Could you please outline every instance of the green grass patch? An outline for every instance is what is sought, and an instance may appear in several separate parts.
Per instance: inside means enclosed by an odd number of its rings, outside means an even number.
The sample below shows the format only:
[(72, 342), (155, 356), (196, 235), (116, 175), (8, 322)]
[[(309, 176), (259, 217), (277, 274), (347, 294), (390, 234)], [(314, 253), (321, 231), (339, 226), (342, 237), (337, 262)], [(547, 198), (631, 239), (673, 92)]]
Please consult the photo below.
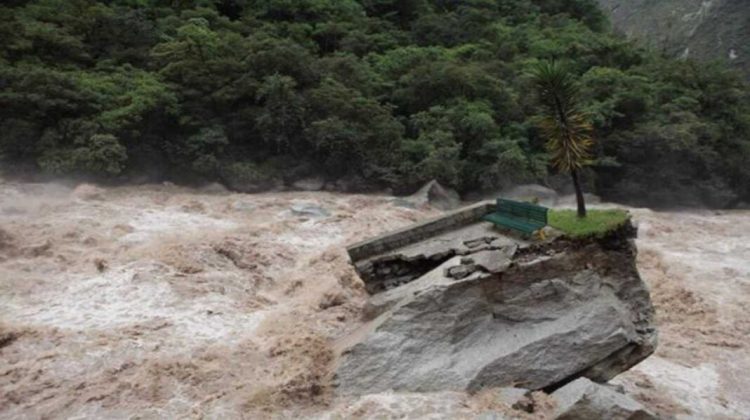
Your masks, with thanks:
[(550, 209), (548, 217), (548, 221), (550, 226), (564, 232), (568, 237), (578, 239), (592, 237), (600, 237), (610, 231), (619, 227), (627, 221), (630, 217), (628, 211), (616, 209), (608, 210), (588, 210), (586, 218), (578, 218), (576, 210), (558, 210)]

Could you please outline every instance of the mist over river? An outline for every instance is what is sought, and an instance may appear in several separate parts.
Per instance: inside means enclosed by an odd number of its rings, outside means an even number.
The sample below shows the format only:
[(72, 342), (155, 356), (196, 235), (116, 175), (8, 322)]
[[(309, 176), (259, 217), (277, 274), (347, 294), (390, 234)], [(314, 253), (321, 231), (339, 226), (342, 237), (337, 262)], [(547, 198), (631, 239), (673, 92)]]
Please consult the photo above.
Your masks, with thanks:
[[(488, 409), (483, 393), (380, 394), (348, 399), (336, 398), (329, 382), (333, 355), (330, 341), (356, 328), (367, 296), (345, 253), (344, 245), (434, 216), (438, 210), (398, 207), (389, 196), (302, 192), (285, 192), (250, 195), (163, 185), (107, 188), (82, 185), (75, 188), (58, 184), (0, 183), (0, 418), (340, 418), (381, 416), (396, 418), (469, 418)], [(650, 288), (657, 311), (660, 339), (657, 353), (614, 381), (656, 413), (684, 418), (747, 418), (750, 411), (750, 217), (750, 211), (710, 211), (656, 212), (645, 209), (630, 209), (640, 227), (638, 268)], [(545, 411), (528, 415), (544, 419)]]

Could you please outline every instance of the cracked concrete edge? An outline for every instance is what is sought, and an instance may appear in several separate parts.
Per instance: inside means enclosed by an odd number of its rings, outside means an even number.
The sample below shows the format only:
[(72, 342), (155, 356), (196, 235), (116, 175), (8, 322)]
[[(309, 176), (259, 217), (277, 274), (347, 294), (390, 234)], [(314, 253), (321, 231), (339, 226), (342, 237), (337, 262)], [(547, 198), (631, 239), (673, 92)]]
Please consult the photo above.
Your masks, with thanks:
[(484, 216), (494, 211), (495, 201), (487, 200), (446, 213), (442, 215), (413, 225), (353, 244), (347, 247), (347, 251), (352, 261), (355, 262), (401, 247), (412, 244), (417, 242), (479, 220)]
[[(498, 275), (510, 267), (514, 263), (513, 258), (519, 245), (513, 244), (494, 250), (480, 250), (475, 253), (464, 255), (455, 255), (407, 284), (372, 295), (365, 306), (362, 319), (371, 320), (394, 307), (398, 302), (416, 295), (431, 287), (439, 287), (450, 284), (455, 284), (466, 281), (473, 281)], [(468, 264), (469, 270), (465, 276), (457, 277), (451, 276), (450, 271), (458, 267), (467, 267)], [(465, 260), (472, 257), (477, 259), (469, 263)]]

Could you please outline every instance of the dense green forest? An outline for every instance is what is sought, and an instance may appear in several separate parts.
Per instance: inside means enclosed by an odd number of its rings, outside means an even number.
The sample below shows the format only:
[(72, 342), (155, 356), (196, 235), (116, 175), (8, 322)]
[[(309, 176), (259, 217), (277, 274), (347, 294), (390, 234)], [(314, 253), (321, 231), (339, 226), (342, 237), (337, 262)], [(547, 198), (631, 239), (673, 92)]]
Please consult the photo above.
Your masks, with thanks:
[(750, 92), (738, 76), (720, 65), (667, 59), (612, 34), (607, 20), (593, 0), (9, 0), (0, 9), (0, 154), (7, 172), (32, 167), (46, 174), (117, 180), (219, 181), (237, 190), (256, 191), (318, 174), (347, 190), (390, 189), (407, 193), (432, 178), (461, 192), (490, 191), (523, 182), (554, 182), (538, 124), (542, 111), (534, 95), (530, 71), (541, 60), (563, 60), (579, 80), (583, 108), (595, 126), (595, 161), (585, 175), (589, 187), (607, 198), (639, 204), (707, 204), (719, 206), (750, 200)]

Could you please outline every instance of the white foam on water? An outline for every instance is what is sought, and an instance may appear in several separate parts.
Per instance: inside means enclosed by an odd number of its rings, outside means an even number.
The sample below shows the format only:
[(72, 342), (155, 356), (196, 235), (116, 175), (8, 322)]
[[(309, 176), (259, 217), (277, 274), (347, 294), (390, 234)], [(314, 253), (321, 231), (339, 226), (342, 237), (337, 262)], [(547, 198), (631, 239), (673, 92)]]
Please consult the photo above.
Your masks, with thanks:
[(678, 418), (693, 419), (715, 418), (717, 416), (726, 416), (730, 410), (715, 398), (719, 393), (720, 377), (713, 365), (706, 364), (690, 367), (675, 363), (664, 358), (656, 356), (647, 358), (633, 369), (647, 374), (651, 381), (656, 385), (658, 390), (665, 392), (674, 400), (690, 410), (690, 414), (679, 415)]
[(294, 230), (284, 232), (274, 237), (274, 240), (286, 245), (289, 245), (302, 251), (308, 251), (316, 249), (321, 250), (343, 241), (344, 233), (340, 227), (332, 224), (328, 224), (315, 220), (309, 220), (298, 224)]
[(157, 236), (168, 233), (182, 234), (204, 230), (228, 230), (238, 227), (237, 223), (229, 220), (218, 219), (201, 214), (187, 213), (174, 208), (158, 209), (133, 209), (128, 213), (133, 215), (127, 220), (128, 225), (135, 230), (121, 237), (120, 241), (127, 243), (144, 243)]
[(177, 340), (196, 343), (221, 340), (230, 343), (251, 334), (264, 317), (264, 312), (245, 312), (237, 310), (236, 303), (230, 297), (217, 293), (211, 293), (188, 300), (174, 292), (167, 280), (170, 274), (168, 268), (159, 264), (138, 262), (92, 277), (74, 276), (65, 280), (66, 286), (41, 295), (11, 297), (7, 300), (0, 297), (1, 315), (5, 321), (22, 325), (52, 327), (85, 332), (110, 332), (115, 329), (141, 325), (151, 322), (165, 322), (170, 326), (165, 330)]
[[(266, 379), (262, 368), (256, 370), (254, 357), (239, 368), (227, 361), (244, 362), (243, 355), (267, 354), (264, 349), (277, 338), (274, 328), (257, 328), (264, 320), (273, 321), (276, 316), (288, 316), (303, 329), (319, 331), (344, 325), (333, 322), (332, 311), (320, 311), (317, 304), (327, 287), (314, 287), (333, 265), (320, 256), (334, 245), (342, 252), (345, 244), (411, 223), (429, 213), (390, 206), (385, 199), (324, 193), (277, 193), (220, 197), (182, 192), (178, 195), (161, 187), (108, 188), (98, 200), (71, 200), (69, 189), (42, 186), (0, 186), (0, 220), (21, 248), (50, 241), (50, 252), (0, 261), (0, 291), (0, 321), (22, 330), (27, 326), (33, 332), (2, 350), (17, 352), (20, 383), (7, 375), (0, 394), (13, 392), (38, 405), (31, 409), (23, 404), (0, 416), (53, 415), (87, 418), (129, 418), (136, 414), (149, 418), (176, 418), (201, 413), (212, 419), (242, 416), (249, 387)], [(642, 223), (638, 245), (664, 259), (666, 277), (703, 299), (715, 302), (718, 320), (737, 342), (742, 342), (750, 273), (750, 212), (719, 214), (708, 212), (662, 213), (639, 209), (632, 211)], [(746, 395), (727, 393), (728, 387), (746, 388), (746, 349), (703, 346), (694, 356), (700, 363), (693, 367), (680, 364), (684, 341), (692, 338), (671, 337), (668, 350), (648, 359), (633, 369), (655, 385), (644, 392), (658, 392), (691, 410), (691, 418), (742, 417)], [(468, 417), (463, 393), (426, 394), (382, 393), (338, 402), (325, 410), (324, 418), (350, 418), (362, 413), (390, 418)], [(176, 243), (190, 250), (208, 249), (225, 235), (243, 245), (258, 244), (258, 268), (241, 269), (229, 264), (194, 261), (200, 273), (182, 273), (160, 254)], [(85, 381), (95, 388), (111, 384), (114, 398), (104, 403), (75, 398), (77, 383)], [(195, 364), (201, 372), (167, 379), (150, 376), (148, 366), (169, 367), (171, 363)], [(268, 359), (268, 368), (283, 371), (306, 368), (304, 363), (282, 355)], [(328, 209), (332, 216), (315, 218), (292, 214), (289, 208), (299, 203)], [(159, 392), (145, 397), (127, 394), (134, 383), (152, 386)], [(144, 368), (135, 379), (128, 371), (107, 376), (128, 361)], [(288, 281), (302, 278), (310, 281), (294, 293), (287, 293)], [(102, 257), (111, 268), (95, 275), (92, 259)], [(273, 415), (295, 417), (294, 407), (277, 406)], [(203, 257), (179, 248), (177, 260)], [(201, 361), (203, 351), (220, 358)], [(199, 204), (192, 213), (179, 205)], [(206, 403), (209, 390), (220, 396)], [(335, 284), (334, 272), (326, 281)]]
[(398, 419), (433, 420), (451, 418), (476, 418), (475, 414), (467, 407), (464, 394), (456, 392), (422, 393), (407, 393), (386, 392), (366, 395), (346, 401), (340, 403), (330, 411), (314, 418), (320, 420), (330, 420), (348, 418)]

